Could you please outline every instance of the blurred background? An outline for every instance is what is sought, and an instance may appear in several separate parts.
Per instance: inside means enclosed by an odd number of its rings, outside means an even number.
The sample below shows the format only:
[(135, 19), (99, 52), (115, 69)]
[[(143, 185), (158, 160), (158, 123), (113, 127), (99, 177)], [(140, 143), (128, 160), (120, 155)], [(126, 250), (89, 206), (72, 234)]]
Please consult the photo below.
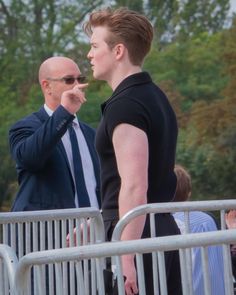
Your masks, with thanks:
[(91, 11), (108, 5), (116, 7), (125, 6), (145, 14), (151, 21), (155, 29), (155, 40), (143, 68), (151, 73), (153, 79), (167, 94), (177, 115), (179, 130), (177, 150), (177, 163), (184, 165), (191, 174), (193, 182), (192, 200), (224, 199), (236, 197), (236, 13), (236, 0), (125, 0), (110, 1), (102, 0), (27, 0), (0, 0), (0, 211), (9, 211), (17, 188), (17, 182), (15, 168), (9, 152), (8, 133), (9, 128), (15, 121), (29, 113), (38, 110), (43, 101), (37, 78), (39, 64), (48, 57), (56, 55), (64, 55), (73, 59), (77, 62), (83, 74), (88, 75), (90, 87), (86, 90), (87, 102), (79, 113), (81, 119), (96, 128), (100, 117), (100, 104), (110, 96), (111, 90), (105, 83), (93, 80), (86, 55), (89, 49), (88, 39), (82, 31), (82, 26)]

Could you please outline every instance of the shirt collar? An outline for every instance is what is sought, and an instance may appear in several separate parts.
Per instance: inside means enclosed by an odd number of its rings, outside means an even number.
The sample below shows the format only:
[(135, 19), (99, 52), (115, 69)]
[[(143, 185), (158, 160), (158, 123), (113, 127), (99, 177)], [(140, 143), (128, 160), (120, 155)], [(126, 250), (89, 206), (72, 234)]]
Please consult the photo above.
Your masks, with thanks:
[(112, 94), (110, 98), (103, 103), (101, 105), (102, 114), (104, 112), (105, 108), (109, 103), (111, 101), (122, 92), (129, 88), (134, 86), (148, 83), (152, 82), (152, 80), (148, 72), (140, 72), (131, 75), (125, 78), (117, 87)]

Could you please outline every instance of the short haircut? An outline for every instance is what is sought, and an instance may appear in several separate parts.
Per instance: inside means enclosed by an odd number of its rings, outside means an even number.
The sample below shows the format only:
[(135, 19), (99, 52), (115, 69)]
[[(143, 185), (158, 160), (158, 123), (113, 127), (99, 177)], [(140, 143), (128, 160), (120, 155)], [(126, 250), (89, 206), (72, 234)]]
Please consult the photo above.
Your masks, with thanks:
[(119, 43), (123, 43), (128, 50), (130, 60), (133, 65), (142, 65), (145, 57), (150, 50), (153, 37), (153, 28), (151, 24), (147, 18), (139, 13), (135, 11), (130, 10), (124, 7), (114, 10), (108, 8), (101, 10), (96, 11), (90, 14), (89, 20), (84, 25), (84, 30), (88, 36), (91, 36), (93, 28), (99, 26), (106, 27), (110, 33), (108, 38), (105, 40), (109, 47), (112, 48)]
[(191, 177), (190, 175), (184, 167), (180, 165), (175, 165), (175, 166), (174, 170), (177, 178), (177, 184), (175, 196), (173, 201), (178, 202), (187, 201), (189, 198), (191, 194), (192, 187), (191, 182)]

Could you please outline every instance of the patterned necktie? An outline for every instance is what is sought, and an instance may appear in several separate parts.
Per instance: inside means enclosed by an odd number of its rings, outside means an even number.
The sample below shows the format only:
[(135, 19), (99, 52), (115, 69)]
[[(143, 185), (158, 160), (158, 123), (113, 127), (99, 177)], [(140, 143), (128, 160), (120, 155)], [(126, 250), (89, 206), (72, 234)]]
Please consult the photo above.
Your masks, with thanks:
[(80, 152), (78, 143), (76, 135), (76, 133), (73, 127), (69, 127), (69, 132), (71, 144), (73, 160), (74, 174), (76, 188), (77, 192), (78, 200), (79, 207), (90, 207), (90, 203), (88, 194), (85, 183), (83, 170)]

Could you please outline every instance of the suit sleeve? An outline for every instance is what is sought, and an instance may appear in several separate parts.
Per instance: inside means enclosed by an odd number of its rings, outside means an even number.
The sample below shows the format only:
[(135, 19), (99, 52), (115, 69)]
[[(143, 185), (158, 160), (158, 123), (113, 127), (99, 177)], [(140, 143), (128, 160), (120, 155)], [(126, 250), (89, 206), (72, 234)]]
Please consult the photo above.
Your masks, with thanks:
[(56, 145), (67, 130), (68, 126), (72, 120), (75, 118), (60, 105), (56, 110), (51, 117), (49, 117), (43, 124), (34, 114), (19, 121), (14, 125), (13, 125), (9, 131), (9, 138), (10, 150), (13, 158), (19, 166), (30, 171), (34, 172), (39, 170), (43, 168), (47, 160), (51, 154)]

